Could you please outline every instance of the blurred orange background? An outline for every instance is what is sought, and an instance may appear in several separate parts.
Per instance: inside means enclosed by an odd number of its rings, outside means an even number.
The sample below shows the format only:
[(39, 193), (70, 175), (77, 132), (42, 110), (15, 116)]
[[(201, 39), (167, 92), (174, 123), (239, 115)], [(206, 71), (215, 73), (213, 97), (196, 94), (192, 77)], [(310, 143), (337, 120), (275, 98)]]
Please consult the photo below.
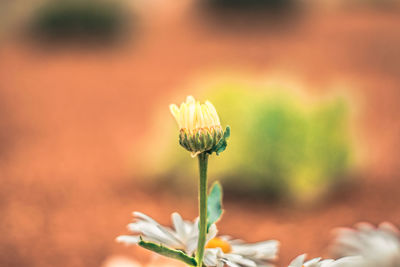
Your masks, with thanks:
[(279, 266), (285, 266), (298, 254), (308, 252), (310, 257), (327, 254), (331, 228), (341, 226), (349, 226), (359, 221), (400, 223), (399, 191), (400, 121), (400, 10), (396, 1), (386, 1), (384, 6), (360, 1), (353, 4), (326, 1), (305, 3), (300, 2), (298, 7), (284, 13), (278, 10), (216, 13), (200, 6), (194, 1), (153, 1), (120, 2), (134, 19), (125, 21), (130, 24), (117, 41), (105, 44), (80, 39), (65, 43), (42, 41), (27, 34), (26, 26), (37, 2), (8, 1), (0, 3), (5, 21), (0, 38), (0, 212), (0, 266), (100, 266), (111, 255), (124, 255), (146, 263), (150, 255), (143, 250), (114, 243), (115, 236), (126, 233), (125, 225), (131, 220), (131, 211), (139, 210), (166, 224), (170, 224), (169, 215), (178, 210), (187, 220), (197, 216), (197, 195), (180, 195), (160, 187), (149, 187), (141, 169), (153, 137), (164, 133), (157, 128), (159, 120), (176, 125), (168, 109), (168, 104), (182, 102), (187, 94), (195, 94), (191, 87), (204, 76), (236, 76), (239, 72), (248, 80), (268, 80), (270, 76), (299, 84), (311, 96), (322, 96), (336, 86), (343, 86), (351, 96), (356, 112), (354, 122), (355, 136), (363, 155), (361, 167), (355, 172), (359, 182), (341, 189), (318, 205), (307, 208), (286, 203), (278, 204), (226, 195), (224, 217), (219, 224), (220, 232), (250, 241), (276, 239), (282, 241)]

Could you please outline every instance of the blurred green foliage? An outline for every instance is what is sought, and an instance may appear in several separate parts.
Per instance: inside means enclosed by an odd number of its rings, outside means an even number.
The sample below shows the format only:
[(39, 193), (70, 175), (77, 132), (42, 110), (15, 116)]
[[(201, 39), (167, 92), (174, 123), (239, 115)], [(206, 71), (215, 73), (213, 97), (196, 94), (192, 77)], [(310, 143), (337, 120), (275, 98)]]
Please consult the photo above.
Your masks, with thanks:
[(84, 0), (61, 0), (57, 1), (48, 1), (37, 9), (32, 19), (32, 24), (35, 34), (47, 38), (58, 39), (85, 38), (108, 39), (116, 37), (121, 31), (125, 24), (126, 15), (123, 9), (117, 2)]
[[(258, 196), (275, 199), (281, 198), (307, 201), (315, 199), (348, 177), (348, 172), (352, 164), (352, 147), (350, 131), (350, 122), (349, 105), (345, 98), (338, 97), (316, 102), (309, 101), (295, 93), (291, 93), (283, 88), (255, 88), (247, 84), (235, 83), (226, 83), (213, 86), (207, 90), (205, 96), (213, 102), (217, 109), (223, 125), (230, 125), (232, 129), (226, 152), (218, 157), (211, 157), (209, 169), (211, 178), (221, 179), (226, 191), (237, 195)], [(175, 182), (178, 187), (191, 187), (197, 180), (186, 178), (196, 174), (189, 169), (196, 169), (197, 160), (193, 160), (176, 143), (174, 147), (166, 150), (164, 160), (166, 168), (170, 170), (168, 177), (168, 184), (172, 183), (171, 176), (176, 178)]]

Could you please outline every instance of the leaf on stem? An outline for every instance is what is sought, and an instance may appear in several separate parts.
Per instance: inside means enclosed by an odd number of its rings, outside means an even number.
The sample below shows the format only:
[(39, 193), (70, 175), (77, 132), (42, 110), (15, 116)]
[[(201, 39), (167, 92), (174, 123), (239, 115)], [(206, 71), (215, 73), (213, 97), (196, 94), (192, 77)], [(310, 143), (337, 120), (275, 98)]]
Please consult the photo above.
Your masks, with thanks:
[(164, 256), (175, 259), (179, 260), (191, 266), (197, 266), (197, 262), (195, 258), (189, 256), (183, 252), (182, 251), (169, 248), (166, 247), (161, 244), (158, 244), (151, 242), (144, 241), (141, 237), (138, 243), (138, 245), (144, 248)]
[(221, 216), (223, 211), (222, 206), (222, 187), (218, 181), (212, 185), (210, 192), (208, 196), (207, 209), (207, 233), (208, 231), (210, 226), (217, 221)]

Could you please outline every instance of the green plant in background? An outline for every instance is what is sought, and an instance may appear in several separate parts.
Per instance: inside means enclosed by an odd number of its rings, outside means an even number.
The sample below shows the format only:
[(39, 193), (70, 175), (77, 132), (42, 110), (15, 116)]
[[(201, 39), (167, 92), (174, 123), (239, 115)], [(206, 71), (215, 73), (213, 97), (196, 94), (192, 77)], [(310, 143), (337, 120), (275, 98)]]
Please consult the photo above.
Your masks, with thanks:
[(38, 35), (46, 38), (57, 39), (85, 38), (88, 39), (111, 39), (115, 37), (122, 31), (125, 26), (126, 14), (121, 5), (116, 2), (106, 1), (102, 1), (85, 0), (81, 1), (75, 0), (62, 0), (60, 1), (49, 1), (38, 8), (33, 16), (32, 21), (33, 32)]
[[(348, 102), (343, 98), (339, 97), (316, 102), (307, 101), (298, 95), (289, 93), (282, 88), (254, 88), (247, 84), (235, 83), (217, 84), (205, 92), (211, 100), (218, 105), (221, 116), (229, 122), (235, 132), (231, 137), (232, 141), (230, 152), (222, 158), (217, 158), (218, 162), (211, 172), (213, 177), (219, 177), (228, 191), (243, 195), (271, 198), (282, 198), (306, 201), (313, 200), (348, 178), (349, 171), (352, 165), (352, 145), (350, 135), (350, 118)], [(191, 166), (178, 150), (167, 150), (168, 158), (164, 158), (165, 165), (169, 170), (169, 183), (171, 177), (175, 177), (176, 186), (186, 187), (188, 183), (181, 166)]]

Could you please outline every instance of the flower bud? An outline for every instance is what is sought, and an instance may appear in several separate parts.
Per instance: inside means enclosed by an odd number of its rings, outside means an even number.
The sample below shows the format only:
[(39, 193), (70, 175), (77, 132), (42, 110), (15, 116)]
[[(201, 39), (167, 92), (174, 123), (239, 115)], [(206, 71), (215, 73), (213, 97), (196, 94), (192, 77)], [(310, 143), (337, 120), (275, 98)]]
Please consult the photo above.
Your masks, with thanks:
[(192, 96), (188, 96), (186, 100), (179, 108), (174, 104), (170, 105), (170, 109), (177, 122), (180, 129), (179, 140), (180, 145), (192, 153), (193, 158), (200, 153), (206, 152), (210, 153), (215, 152), (218, 154), (224, 150), (227, 144), (225, 139), (229, 137), (230, 130), (228, 126), (225, 132), (222, 127), (215, 107), (207, 100), (204, 105), (195, 100)]

